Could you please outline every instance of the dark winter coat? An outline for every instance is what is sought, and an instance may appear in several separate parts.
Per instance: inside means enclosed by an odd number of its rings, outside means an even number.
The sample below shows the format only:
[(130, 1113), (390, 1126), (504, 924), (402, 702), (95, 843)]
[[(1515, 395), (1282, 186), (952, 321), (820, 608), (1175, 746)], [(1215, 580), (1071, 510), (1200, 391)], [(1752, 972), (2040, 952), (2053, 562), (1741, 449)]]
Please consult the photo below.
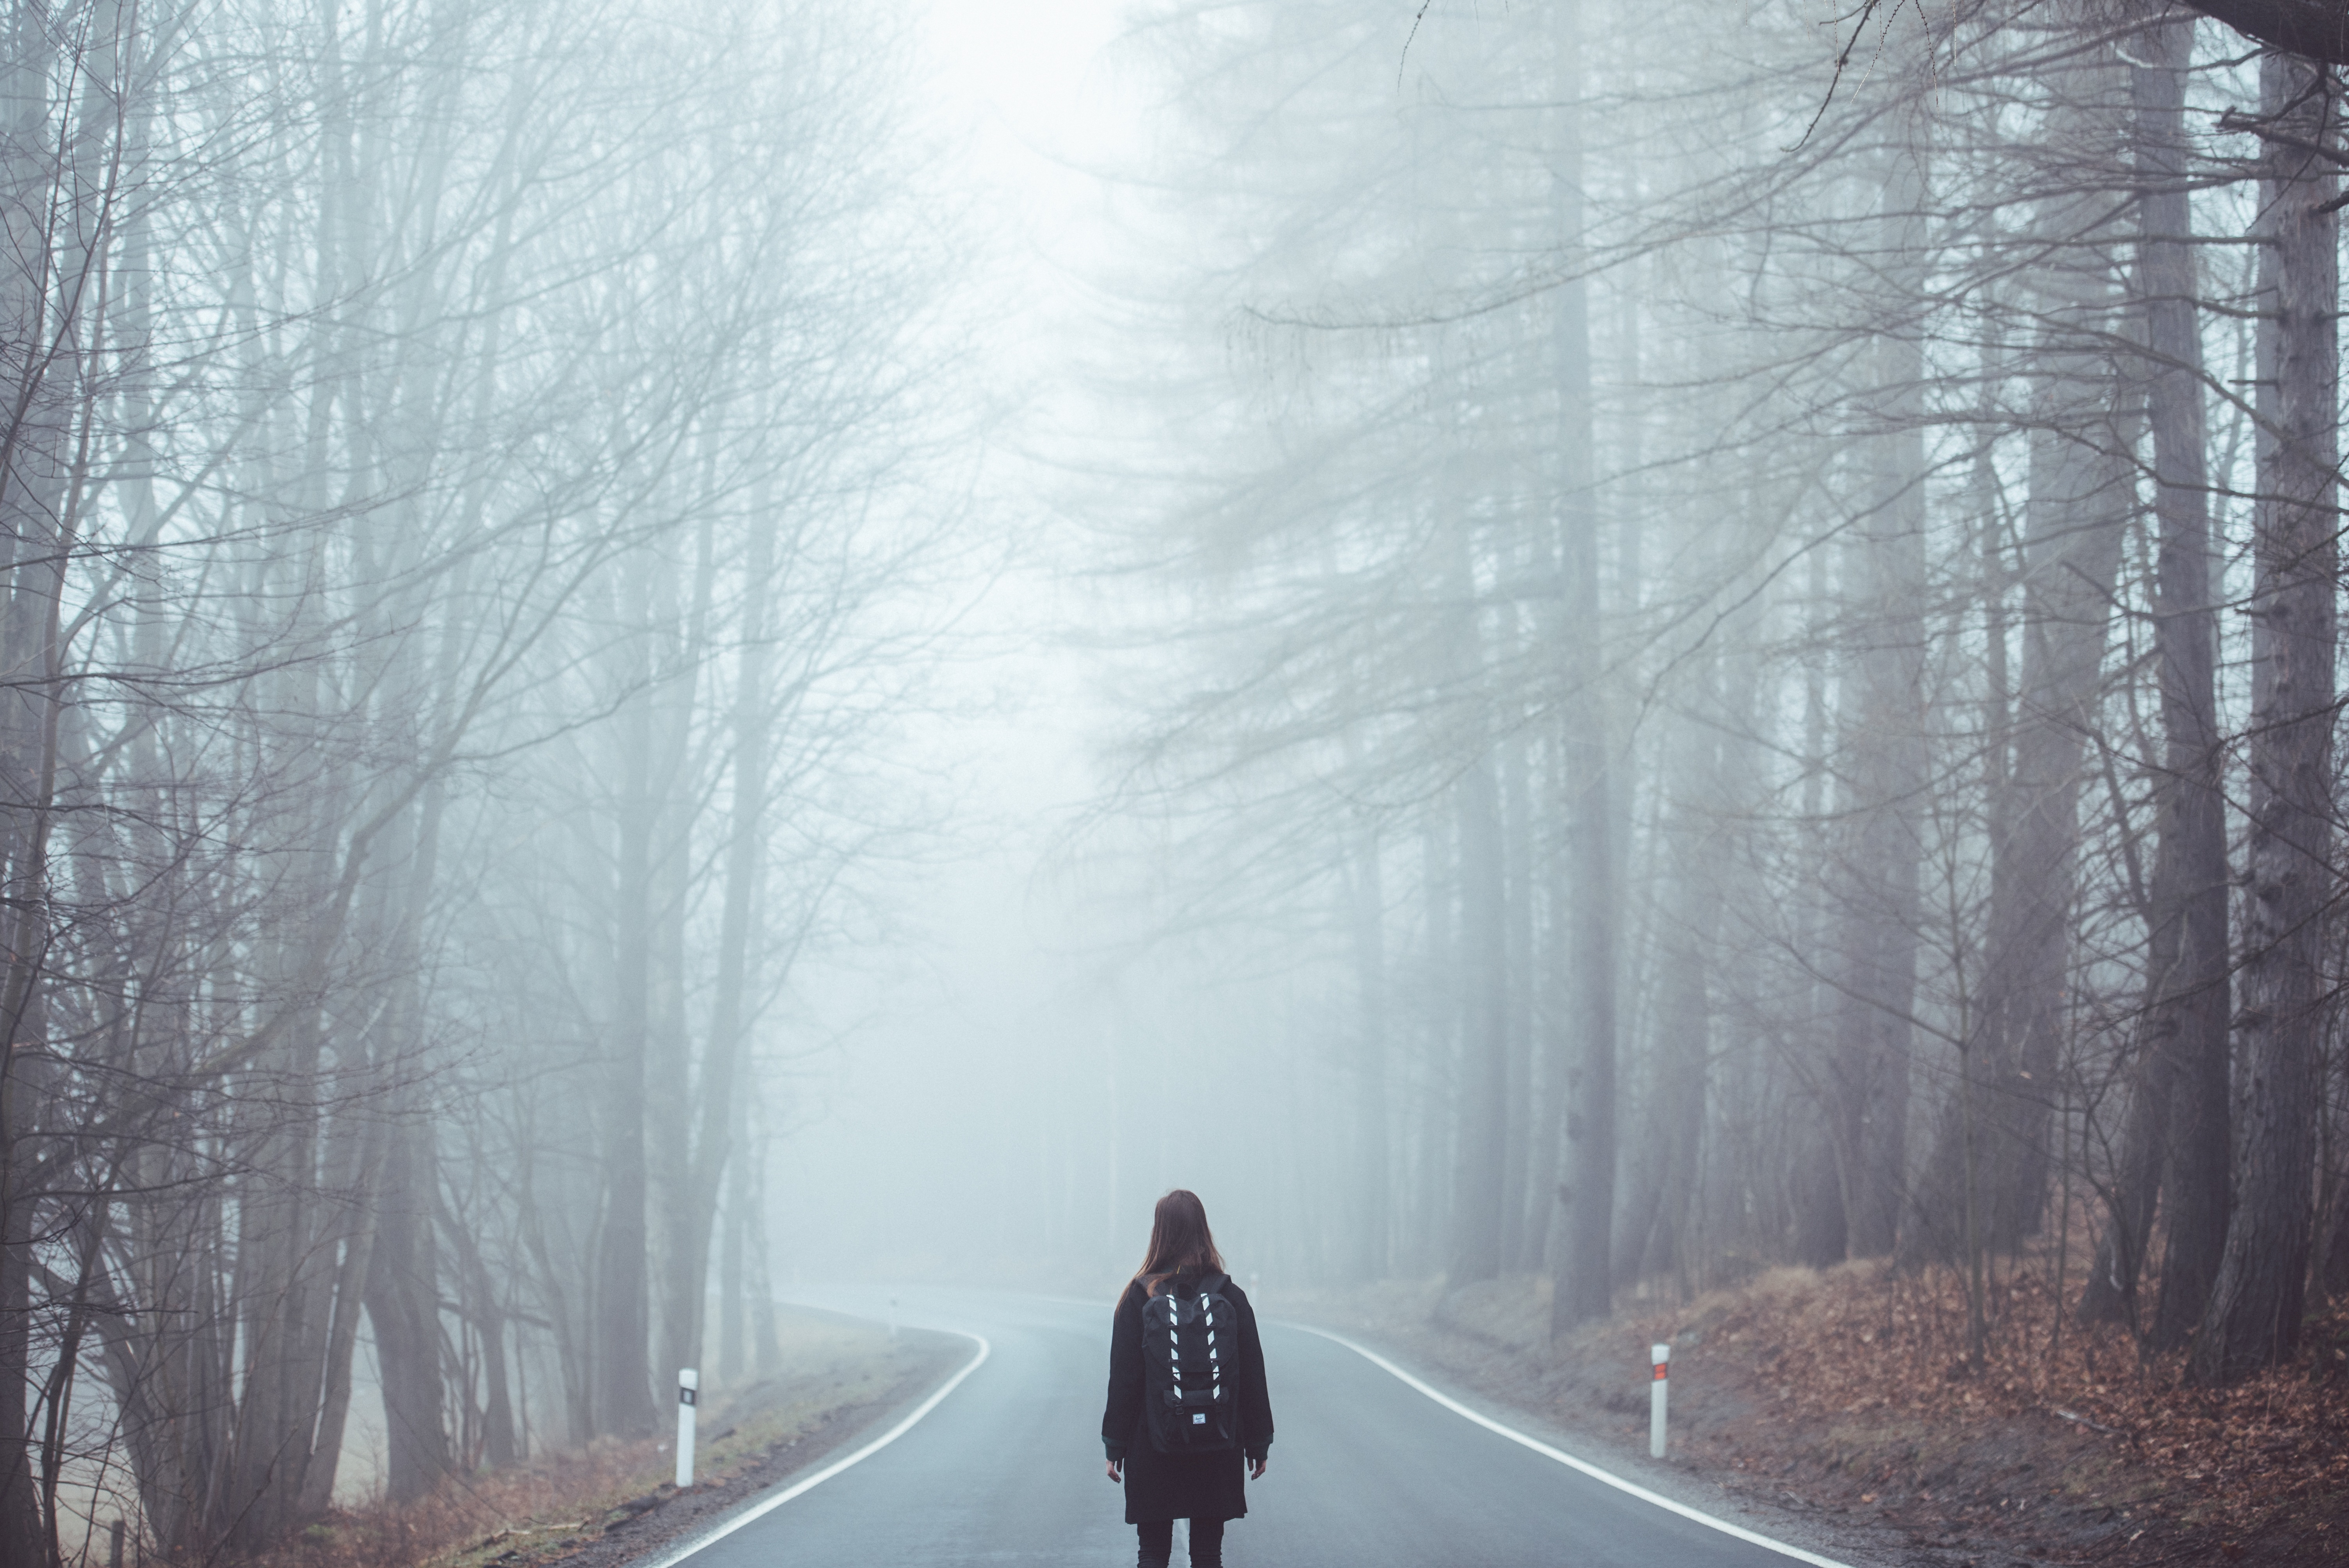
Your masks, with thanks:
[(1272, 1441), (1273, 1429), (1261, 1344), (1252, 1307), (1236, 1283), (1223, 1288), (1237, 1314), (1237, 1358), (1227, 1364), (1237, 1401), (1238, 1447), (1231, 1451), (1202, 1455), (1167, 1455), (1154, 1449), (1146, 1426), (1142, 1343), (1144, 1289), (1139, 1281), (1130, 1285), (1117, 1305), (1113, 1319), (1107, 1399), (1102, 1431), (1108, 1460), (1123, 1460), (1127, 1523), (1176, 1519), (1228, 1520), (1246, 1515), (1243, 1460), (1263, 1460)]

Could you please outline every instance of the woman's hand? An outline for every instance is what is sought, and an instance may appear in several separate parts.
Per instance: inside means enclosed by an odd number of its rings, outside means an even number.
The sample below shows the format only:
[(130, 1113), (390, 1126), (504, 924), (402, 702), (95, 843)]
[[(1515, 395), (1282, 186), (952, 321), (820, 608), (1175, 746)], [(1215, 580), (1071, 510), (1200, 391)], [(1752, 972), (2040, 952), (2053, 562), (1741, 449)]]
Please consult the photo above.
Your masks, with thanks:
[(1268, 1461), (1268, 1456), (1253, 1460), (1250, 1476), (1250, 1480), (1261, 1480), (1265, 1474)]
[(1115, 1460), (1108, 1460), (1105, 1466), (1107, 1478), (1113, 1482), (1122, 1482), (1122, 1461)]

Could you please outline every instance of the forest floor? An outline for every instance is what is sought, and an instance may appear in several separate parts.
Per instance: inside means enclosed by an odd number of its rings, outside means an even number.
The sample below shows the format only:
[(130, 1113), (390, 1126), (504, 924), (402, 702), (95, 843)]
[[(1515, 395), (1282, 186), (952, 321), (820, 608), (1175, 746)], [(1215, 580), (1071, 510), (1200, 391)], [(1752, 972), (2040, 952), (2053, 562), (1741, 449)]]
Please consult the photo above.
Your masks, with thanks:
[(2126, 1328), (2082, 1332), (2071, 1319), (2079, 1281), (2070, 1281), (2060, 1316), (2046, 1260), (2026, 1258), (1986, 1292), (1992, 1323), (1985, 1370), (1967, 1372), (1965, 1292), (1954, 1271), (1897, 1274), (1878, 1264), (1770, 1271), (1742, 1286), (1680, 1302), (1623, 1298), (1615, 1315), (1547, 1347), (1548, 1288), (1534, 1279), (1504, 1279), (1445, 1295), (1438, 1283), (1350, 1293), (1283, 1293), (1267, 1314), (1324, 1325), (1574, 1436), (1592, 1460), (1648, 1473), (1649, 1346), (1671, 1343), (1670, 1468), (1692, 1503), (1710, 1487), (1796, 1520), (1806, 1542), (1847, 1541), (1853, 1560), (1917, 1568), (2007, 1568), (2011, 1564), (2090, 1564), (2104, 1568), (2234, 1563), (2261, 1568), (2349, 1563), (2349, 1313), (2312, 1322), (2301, 1362), (2227, 1391), (2189, 1386), (2175, 1357), (2142, 1362)]
[(674, 1486), (670, 1440), (608, 1441), (464, 1477), (416, 1503), (340, 1509), (254, 1563), (252, 1568), (530, 1568), (560, 1561), (567, 1568), (616, 1568), (664, 1544), (880, 1428), (881, 1421), (931, 1390), (971, 1352), (968, 1340), (909, 1328), (894, 1337), (877, 1324), (811, 1309), (783, 1307), (779, 1326), (786, 1372), (737, 1390), (712, 1389), (699, 1411), (696, 1486), (681, 1493)]

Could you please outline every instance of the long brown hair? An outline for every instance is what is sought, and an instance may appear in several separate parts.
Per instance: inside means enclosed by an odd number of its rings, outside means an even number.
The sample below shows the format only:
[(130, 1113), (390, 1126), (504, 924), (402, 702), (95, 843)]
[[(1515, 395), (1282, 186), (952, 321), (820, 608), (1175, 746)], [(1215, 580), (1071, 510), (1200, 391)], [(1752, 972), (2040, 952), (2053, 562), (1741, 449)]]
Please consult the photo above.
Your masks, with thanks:
[(1202, 1201), (1189, 1190), (1174, 1189), (1156, 1202), (1151, 1235), (1145, 1256), (1134, 1278), (1144, 1285), (1145, 1295), (1154, 1295), (1163, 1280), (1185, 1269), (1202, 1269), (1218, 1273), (1226, 1272), (1224, 1262), (1214, 1242)]

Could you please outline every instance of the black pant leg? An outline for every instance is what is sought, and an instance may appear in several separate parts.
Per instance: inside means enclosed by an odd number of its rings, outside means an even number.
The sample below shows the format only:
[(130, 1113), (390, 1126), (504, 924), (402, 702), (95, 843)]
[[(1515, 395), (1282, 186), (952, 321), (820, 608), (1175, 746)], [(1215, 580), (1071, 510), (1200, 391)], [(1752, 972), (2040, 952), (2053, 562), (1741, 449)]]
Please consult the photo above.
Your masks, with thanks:
[(1193, 1519), (1190, 1522), (1189, 1539), (1190, 1542), (1189, 1558), (1192, 1568), (1222, 1568), (1222, 1549), (1225, 1521)]
[(1138, 1523), (1136, 1527), (1139, 1540), (1138, 1568), (1169, 1568), (1172, 1548), (1172, 1521), (1152, 1521)]

